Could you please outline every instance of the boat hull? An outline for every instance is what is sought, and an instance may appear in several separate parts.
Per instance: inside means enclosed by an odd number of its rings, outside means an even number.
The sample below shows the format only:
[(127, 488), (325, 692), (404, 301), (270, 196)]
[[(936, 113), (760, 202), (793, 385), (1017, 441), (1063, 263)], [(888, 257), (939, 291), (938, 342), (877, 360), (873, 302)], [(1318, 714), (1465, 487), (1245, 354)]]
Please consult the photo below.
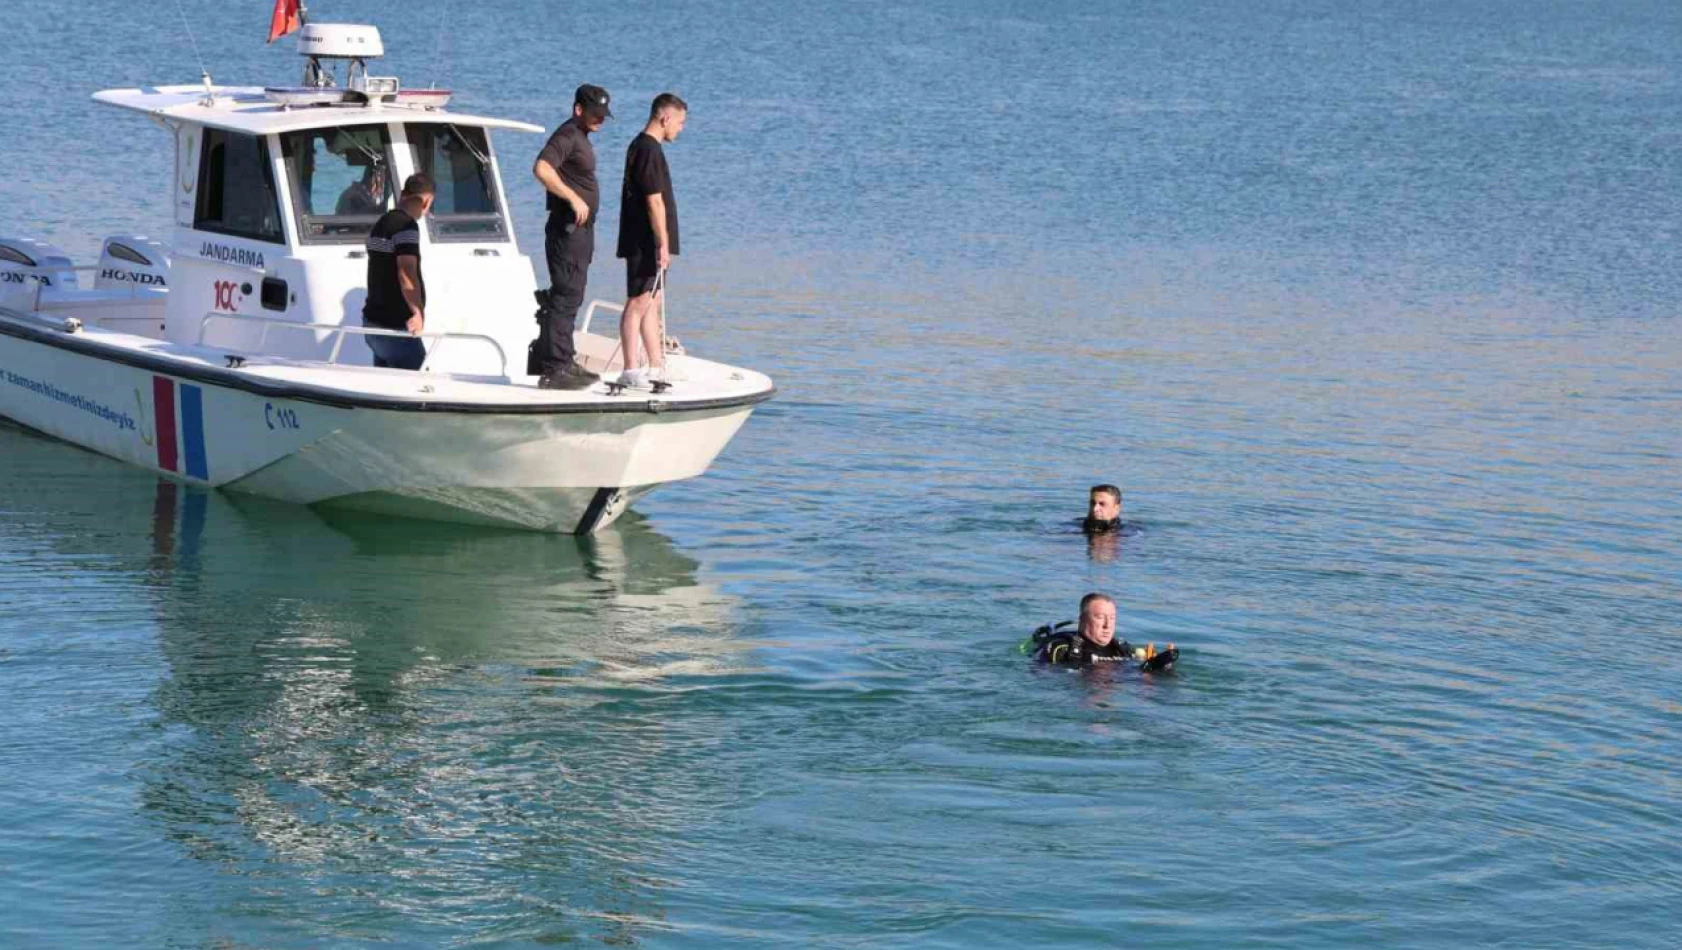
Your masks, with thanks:
[(553, 532), (589, 533), (610, 524), (636, 499), (660, 484), (702, 474), (752, 412), (752, 404), (702, 406), (689, 409), (646, 403), (648, 411), (578, 411), (496, 411), (495, 407), (451, 408), (361, 406), (255, 392), (186, 372), (175, 374), (15, 335), (0, 333), (0, 415), (66, 441), (185, 481), (299, 503), (369, 510), (410, 517)]

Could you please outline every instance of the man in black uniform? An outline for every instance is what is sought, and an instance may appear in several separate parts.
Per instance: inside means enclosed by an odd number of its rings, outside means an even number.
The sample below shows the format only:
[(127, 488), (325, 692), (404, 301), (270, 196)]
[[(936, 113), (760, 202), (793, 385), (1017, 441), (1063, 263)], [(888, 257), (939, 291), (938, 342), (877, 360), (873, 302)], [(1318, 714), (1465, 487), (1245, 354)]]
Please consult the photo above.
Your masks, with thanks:
[[(659, 295), (664, 292), (663, 280), (657, 292), (656, 282), (679, 251), (679, 231), (676, 201), (662, 144), (674, 141), (684, 128), (688, 105), (673, 93), (662, 93), (653, 100), (647, 125), (628, 147), (623, 182), (617, 256), (627, 261), (627, 303), (622, 314), (620, 331), (624, 371), (618, 383), (638, 388), (663, 378), (664, 354), (658, 317)], [(638, 367), (639, 343), (646, 354), (649, 368), (646, 376)]]
[[(426, 215), (434, 200), (435, 187), (431, 177), (419, 172), (406, 179), (398, 206), (382, 216), (375, 224), (366, 241), (367, 261), (367, 292), (362, 318), (365, 326), (418, 334), (424, 331), (426, 292), (421, 270), (418, 220)], [(364, 335), (376, 366), (418, 371), (424, 363), (427, 353), (421, 340), (414, 336), (403, 337)]]
[(600, 203), (595, 153), (588, 134), (598, 131), (611, 115), (608, 91), (588, 83), (577, 88), (572, 116), (556, 130), (542, 149), (532, 171), (547, 192), (548, 217), (545, 232), (545, 251), (551, 282), (539, 315), (540, 332), (537, 344), (537, 365), (540, 387), (548, 389), (583, 389), (600, 378), (577, 365), (573, 336), (578, 309), (584, 300), (587, 272), (594, 252), (594, 226)]

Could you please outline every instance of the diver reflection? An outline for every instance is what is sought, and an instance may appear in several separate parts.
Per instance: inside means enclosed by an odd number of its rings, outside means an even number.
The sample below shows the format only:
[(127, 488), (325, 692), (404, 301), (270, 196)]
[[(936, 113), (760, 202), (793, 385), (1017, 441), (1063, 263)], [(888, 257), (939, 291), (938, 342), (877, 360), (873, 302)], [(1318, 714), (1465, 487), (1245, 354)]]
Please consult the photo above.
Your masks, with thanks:
[[(634, 515), (590, 539), (496, 532), (307, 509), (243, 496), (199, 493), (208, 504), (193, 546), (204, 553), (188, 568), (186, 496), (173, 543), (176, 568), (160, 592), (159, 639), (171, 673), (155, 698), (171, 742), (144, 770), (146, 808), (186, 850), (244, 877), (284, 861), (323, 879), (324, 906), (310, 909), (315, 936), (349, 934), (380, 912), (358, 897), (372, 887), (397, 890), (390, 914), (452, 928), (447, 903), (405, 902), (401, 894), (444, 893), (460, 898), (505, 934), (522, 938), (633, 939), (638, 921), (656, 915), (660, 856), (695, 818), (687, 812), (706, 745), (689, 723), (668, 721), (670, 700), (696, 675), (715, 676), (742, 669), (746, 649), (732, 634), (733, 601), (695, 578), (698, 565)], [(161, 491), (154, 514), (170, 508)]]
[(1123, 533), (1119, 531), (1108, 531), (1099, 533), (1088, 533), (1086, 536), (1089, 558), (1100, 563), (1106, 563), (1113, 562), (1120, 554)]

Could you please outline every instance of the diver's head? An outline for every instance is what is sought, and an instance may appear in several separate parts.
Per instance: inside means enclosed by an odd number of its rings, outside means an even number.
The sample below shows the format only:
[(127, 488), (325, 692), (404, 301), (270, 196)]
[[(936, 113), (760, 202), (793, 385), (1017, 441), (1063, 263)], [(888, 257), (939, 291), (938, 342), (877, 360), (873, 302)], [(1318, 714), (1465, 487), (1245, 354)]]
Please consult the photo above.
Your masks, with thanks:
[(1122, 513), (1122, 496), (1119, 488), (1110, 484), (1103, 484), (1092, 487), (1089, 492), (1088, 518), (1090, 522), (1110, 523), (1120, 518)]
[(1116, 609), (1114, 601), (1105, 594), (1094, 592), (1083, 597), (1080, 608), (1079, 632), (1082, 637), (1097, 646), (1107, 646), (1114, 637), (1116, 618)]

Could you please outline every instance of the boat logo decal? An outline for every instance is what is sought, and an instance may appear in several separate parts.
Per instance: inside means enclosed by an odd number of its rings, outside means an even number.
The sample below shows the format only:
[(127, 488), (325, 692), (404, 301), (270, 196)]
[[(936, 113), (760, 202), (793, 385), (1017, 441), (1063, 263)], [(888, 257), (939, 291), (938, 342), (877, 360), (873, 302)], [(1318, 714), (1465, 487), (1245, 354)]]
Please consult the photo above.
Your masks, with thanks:
[(136, 420), (128, 413), (119, 411), (82, 395), (62, 390), (52, 383), (32, 379), (8, 370), (4, 374), (5, 382), (29, 390), (41, 396), (90, 414), (113, 424), (123, 431), (133, 430), (138, 431)]
[(259, 251), (221, 244), (211, 241), (204, 241), (199, 255), (203, 258), (233, 264), (261, 269), (265, 267), (263, 254)]
[(184, 193), (191, 193), (194, 189), (194, 183), (188, 176), (188, 171), (191, 166), (192, 160), (195, 155), (194, 147), (195, 143), (193, 134), (189, 132), (186, 136), (186, 145), (181, 153), (180, 170), (180, 183)]
[(216, 281), (212, 284), (214, 301), (213, 309), (220, 311), (235, 311), (244, 300), (244, 296), (240, 295), (236, 300), (236, 295), (239, 285), (231, 281)]
[(296, 430), (301, 428), (295, 410), (284, 406), (276, 406), (272, 403), (265, 403), (264, 410), (265, 420), (269, 430), (286, 429)]
[(157, 286), (167, 286), (164, 278), (158, 275), (149, 273), (125, 270), (117, 268), (105, 268), (100, 271), (99, 277), (105, 279), (131, 282), (144, 285)]
[(191, 477), (208, 481), (208, 462), (204, 432), (203, 392), (201, 387), (186, 383), (178, 383), (169, 377), (153, 375), (153, 390), (157, 435), (156, 444), (158, 468), (166, 471), (186, 474)]
[(147, 419), (146, 409), (143, 398), (137, 386), (133, 391), (140, 420), (143, 425), (139, 430), (140, 437), (144, 445), (149, 447), (154, 444), (155, 434), (154, 428)]

